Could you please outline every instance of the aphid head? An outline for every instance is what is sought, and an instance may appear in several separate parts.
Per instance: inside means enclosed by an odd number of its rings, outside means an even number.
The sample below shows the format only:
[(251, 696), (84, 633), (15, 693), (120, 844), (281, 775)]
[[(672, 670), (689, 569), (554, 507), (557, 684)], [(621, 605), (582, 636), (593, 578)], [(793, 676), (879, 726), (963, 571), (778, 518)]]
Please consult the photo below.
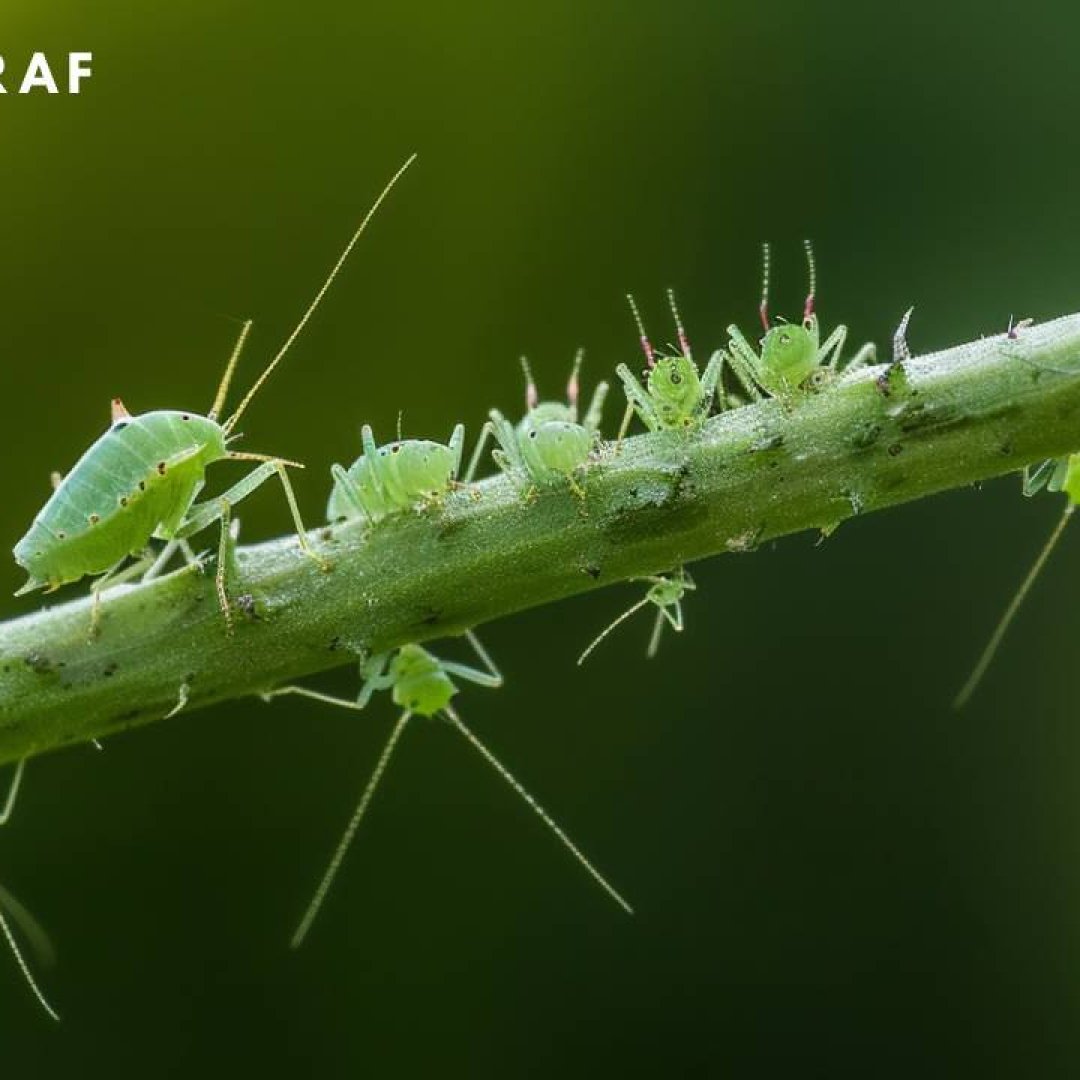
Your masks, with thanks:
[(394, 702), (401, 708), (417, 715), (431, 717), (448, 706), (452, 698), (458, 691), (438, 659), (419, 645), (407, 644), (401, 648), (391, 662), (390, 673), (394, 680), (392, 695)]
[(566, 404), (540, 401), (535, 381), (527, 358), (523, 355), (520, 359), (526, 382), (526, 396), (527, 418), (537, 422), (552, 420), (567, 420), (573, 422), (577, 420), (577, 406), (579, 394), (579, 374), (584, 355), (584, 349), (579, 348), (575, 354), (566, 390)]
[(666, 426), (673, 427), (693, 422), (701, 400), (701, 385), (697, 367), (690, 358), (684, 355), (658, 357), (653, 368), (648, 371), (648, 391)]
[(800, 386), (817, 368), (819, 337), (816, 317), (812, 315), (801, 325), (783, 323), (770, 329), (761, 340), (760, 382), (771, 392), (778, 393), (790, 392)]

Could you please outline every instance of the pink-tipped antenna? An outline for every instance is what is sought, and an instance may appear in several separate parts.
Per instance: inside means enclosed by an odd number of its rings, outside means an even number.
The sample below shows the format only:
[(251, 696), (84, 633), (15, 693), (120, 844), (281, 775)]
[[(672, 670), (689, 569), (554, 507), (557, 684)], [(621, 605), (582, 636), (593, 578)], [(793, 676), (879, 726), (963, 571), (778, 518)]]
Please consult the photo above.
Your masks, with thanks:
[(655, 366), (655, 354), (653, 348), (645, 331), (644, 325), (635, 301), (631, 294), (627, 294), (627, 299), (634, 317), (639, 333), (639, 337), (640, 343), (650, 369)]
[(803, 244), (807, 259), (809, 282), (809, 290), (805, 301), (803, 319), (808, 321), (814, 314), (814, 309), (816, 290), (816, 268), (811, 240), (804, 239)]
[(567, 403), (576, 416), (579, 393), (579, 374), (585, 352), (584, 347), (579, 347), (575, 353), (571, 373), (566, 387)]
[(761, 299), (759, 305), (759, 314), (764, 329), (767, 333), (769, 329), (768, 304), (768, 298), (770, 267), (770, 248), (768, 242), (763, 242), (762, 247), (762, 286)]
[(526, 402), (527, 410), (531, 411), (538, 405), (538, 393), (534, 378), (528, 361), (526, 357), (522, 356), (520, 361), (526, 381)]
[(687, 358), (692, 360), (692, 354), (690, 345), (683, 326), (677, 306), (673, 289), (667, 288), (667, 296), (669, 304), (676, 327), (678, 340), (681, 354)]

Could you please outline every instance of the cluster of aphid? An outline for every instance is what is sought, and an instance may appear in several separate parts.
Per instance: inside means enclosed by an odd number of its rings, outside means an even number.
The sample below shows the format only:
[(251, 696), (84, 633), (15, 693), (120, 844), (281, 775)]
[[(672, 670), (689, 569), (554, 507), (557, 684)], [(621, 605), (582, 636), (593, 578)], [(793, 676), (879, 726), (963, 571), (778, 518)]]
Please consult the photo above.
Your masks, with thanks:
[[(361, 428), (362, 455), (347, 468), (335, 464), (327, 512), (329, 522), (360, 520), (373, 527), (391, 515), (437, 508), (448, 490), (472, 484), (490, 438), (497, 443), (492, 459), (527, 500), (539, 489), (563, 485), (584, 501), (589, 466), (606, 453), (616, 454), (635, 413), (649, 431), (695, 432), (713, 412), (772, 397), (789, 404), (874, 359), (874, 345), (865, 344), (847, 364), (840, 361), (847, 330), (839, 325), (822, 343), (816, 314), (814, 261), (807, 243), (810, 284), (800, 323), (770, 322), (768, 307), (768, 249), (766, 245), (760, 315), (764, 333), (756, 350), (735, 325), (728, 327), (729, 346), (713, 353), (702, 372), (697, 366), (672, 293), (667, 293), (679, 345), (665, 354), (654, 349), (632, 296), (629, 300), (647, 365), (644, 384), (623, 364), (616, 369), (628, 402), (615, 445), (602, 445), (599, 425), (608, 385), (599, 383), (583, 416), (578, 411), (581, 351), (575, 356), (564, 402), (541, 401), (526, 361), (526, 412), (516, 425), (492, 408), (463, 477), (459, 478), (465, 442), (464, 425), (456, 425), (448, 443), (403, 438), (379, 446), (369, 425)], [(100, 595), (107, 584), (158, 575), (178, 551), (195, 570), (201, 566), (187, 539), (213, 523), (221, 523), (215, 586), (228, 629), (232, 630), (228, 572), (232, 562), (230, 520), (233, 507), (273, 475), (281, 479), (303, 553), (329, 569), (307, 538), (285, 468), (295, 464), (278, 457), (230, 450), (238, 419), (304, 327), (379, 205), (411, 162), (411, 157), (380, 194), (291, 335), (226, 421), (218, 421), (250, 324), (245, 325), (207, 416), (165, 410), (134, 416), (114, 400), (112, 425), (64, 478), (55, 477), (55, 491), (13, 553), (30, 577), (20, 592), (55, 587), (95, 575), (91, 634), (100, 632)], [(513, 788), (595, 880), (628, 913), (631, 907), (591, 864), (553, 820), (464, 723), (450, 702), (458, 690), (454, 677), (487, 687), (500, 687), (503, 677), (473, 633), (466, 634), (484, 669), (444, 660), (415, 643), (362, 661), (362, 685), (356, 700), (338, 699), (301, 686), (286, 686), (266, 692), (266, 700), (290, 693), (355, 710), (363, 709), (377, 690), (388, 690), (401, 712), (325, 874), (291, 941), (297, 947), (309, 930), (410, 717), (440, 717), (451, 724)], [(606, 627), (580, 655), (579, 665), (616, 626), (650, 603), (657, 610), (647, 655), (655, 655), (664, 625), (682, 630), (682, 599), (695, 585), (683, 567), (647, 579), (646, 595)], [(208, 464), (224, 459), (256, 461), (258, 467), (220, 495), (197, 504)], [(50, 1015), (56, 1016), (36, 985), (3, 915), (4, 908), (33, 936), (41, 936), (26, 912), (0, 889), (0, 926), (28, 983)], [(1080, 491), (1077, 461), (1072, 458), (1034, 480), (1073, 495)], [(20, 763), (0, 821), (7, 821), (23, 771)], [(724, 365), (732, 371), (733, 390), (724, 390)]]

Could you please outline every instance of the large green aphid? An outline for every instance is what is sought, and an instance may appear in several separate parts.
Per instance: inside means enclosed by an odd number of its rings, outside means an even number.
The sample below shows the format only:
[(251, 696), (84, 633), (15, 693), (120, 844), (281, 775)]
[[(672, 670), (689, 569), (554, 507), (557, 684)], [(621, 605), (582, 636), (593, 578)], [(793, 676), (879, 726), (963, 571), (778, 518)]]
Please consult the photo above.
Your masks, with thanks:
[(629, 580), (647, 583), (649, 587), (644, 597), (618, 616), (603, 630), (598, 634), (578, 658), (577, 664), (581, 666), (595, 648), (620, 624), (648, 605), (653, 604), (657, 609), (652, 632), (646, 654), (649, 659), (654, 658), (657, 653), (665, 624), (670, 625), (675, 632), (682, 632), (684, 626), (681, 602), (688, 591), (695, 591), (696, 585), (684, 568), (680, 567), (677, 571), (667, 576), (657, 575)]
[(457, 424), (447, 445), (428, 440), (399, 440), (377, 447), (371, 426), (362, 426), (361, 439), (364, 452), (347, 470), (337, 463), (331, 467), (334, 483), (327, 507), (328, 521), (362, 517), (372, 524), (389, 514), (438, 499), (453, 487), (460, 467), (465, 437), (463, 424)]
[(1067, 501), (1061, 516), (1006, 609), (968, 679), (954, 700), (954, 708), (962, 708), (971, 697), (991, 663), (1011, 623), (1061, 537), (1080, 500), (1080, 453), (1057, 459), (1051, 459), (1032, 469), (1024, 469), (1023, 492), (1025, 496), (1031, 496), (1044, 489), (1065, 494)]
[(668, 289), (667, 295), (678, 338), (678, 352), (660, 354), (652, 346), (633, 296), (627, 296), (639, 333), (639, 339), (647, 364), (644, 387), (625, 364), (618, 365), (616, 372), (623, 384), (628, 403), (617, 441), (621, 443), (631, 417), (635, 411), (649, 431), (655, 432), (668, 429), (694, 429), (708, 417), (715, 394), (719, 396), (720, 409), (724, 407), (721, 379), (724, 355), (719, 349), (712, 355), (703, 373), (699, 373), (675, 300), (673, 290)]
[(322, 879), (291, 940), (292, 948), (301, 945), (322, 905), (408, 721), (414, 716), (442, 718), (454, 726), (481, 755), (488, 764), (511, 786), (598, 884), (625, 910), (632, 915), (632, 909), (616, 890), (607, 882), (548, 814), (463, 722), (450, 702), (458, 692), (453, 676), (489, 688), (499, 688), (503, 682), (502, 676), (475, 635), (469, 631), (466, 636), (484, 666), (484, 670), (441, 659), (419, 645), (409, 644), (393, 653), (378, 654), (361, 664), (362, 686), (356, 701), (331, 696), (299, 686), (286, 686), (264, 694), (265, 701), (281, 695), (295, 694), (353, 710), (363, 710), (375, 692), (388, 689), (395, 704), (402, 710)]
[(848, 331), (846, 326), (838, 325), (822, 344), (815, 307), (816, 273), (812, 247), (809, 241), (803, 241), (808, 264), (809, 286), (801, 324), (783, 322), (770, 327), (768, 307), (769, 265), (769, 244), (763, 244), (763, 283), (759, 314), (765, 332), (760, 341), (760, 352), (756, 352), (736, 326), (729, 326), (728, 358), (736, 377), (751, 399), (758, 400), (767, 395), (788, 400), (831, 380), (844, 371), (853, 370), (875, 361), (876, 351), (873, 343), (865, 343), (849, 361), (841, 362), (841, 355)]
[(492, 455), (499, 467), (524, 489), (567, 481), (578, 496), (585, 495), (574, 475), (587, 461), (599, 438), (599, 425), (609, 384), (601, 382), (596, 386), (584, 418), (578, 421), (579, 374), (585, 350), (578, 349), (567, 386), (567, 403), (540, 402), (535, 382), (526, 358), (521, 359), (526, 382), (526, 414), (515, 428), (497, 408), (491, 410), (472, 458), (466, 480), (471, 480), (489, 435), (493, 435), (500, 446)]
[[(280, 478), (304, 554), (323, 564), (307, 539), (285, 466), (294, 464), (279, 457), (229, 450), (240, 417), (306, 325), (380, 204), (416, 155), (398, 170), (371, 207), (298, 324), (229, 417), (218, 420), (251, 323), (246, 324), (227, 366), (207, 416), (185, 411), (163, 410), (132, 416), (118, 399), (113, 400), (112, 425), (83, 455), (67, 475), (59, 480), (52, 495), (14, 550), (14, 558), (30, 575), (18, 594), (41, 588), (52, 590), (86, 576), (105, 575), (94, 585), (95, 597), (106, 584), (138, 575), (154, 576), (179, 548), (192, 560), (185, 539), (219, 520), (222, 526), (217, 573), (218, 598), (228, 620), (229, 605), (225, 584), (230, 509), (273, 475)], [(253, 471), (218, 496), (198, 504), (193, 502), (204, 485), (207, 466), (225, 460), (261, 462)], [(148, 551), (151, 538), (166, 541), (157, 557)], [(120, 567), (133, 555), (138, 561), (121, 572)]]
[[(35, 979), (21, 951), (12, 928), (11, 921), (16, 924), (45, 963), (50, 964), (54, 961), (53, 949), (46, 934), (26, 908), (4, 888), (0, 886), (0, 933), (5, 938), (24, 980), (44, 1011), (55, 1021), (59, 1022), (60, 1018), (43, 993)], [(0, 826), (6, 825), (11, 816), (19, 789), (25, 764), (23, 759), (16, 767), (0, 816)]]

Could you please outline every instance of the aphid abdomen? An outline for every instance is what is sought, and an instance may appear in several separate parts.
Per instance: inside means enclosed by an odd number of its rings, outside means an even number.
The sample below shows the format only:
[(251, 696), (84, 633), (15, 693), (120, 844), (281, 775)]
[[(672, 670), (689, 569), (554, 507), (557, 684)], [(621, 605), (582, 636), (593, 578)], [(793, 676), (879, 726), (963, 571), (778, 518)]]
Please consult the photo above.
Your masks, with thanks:
[(391, 673), (395, 679), (392, 689), (392, 698), (399, 707), (417, 715), (428, 717), (434, 716), (448, 705), (458, 689), (437, 658), (418, 645), (410, 644), (402, 647), (391, 663)]
[(578, 424), (562, 421), (548, 421), (537, 426), (529, 428), (521, 441), (521, 452), (534, 479), (553, 479), (571, 474), (587, 460), (592, 441), (587, 431)]
[(104, 572), (131, 554), (140, 552), (163, 521), (173, 527), (183, 517), (200, 483), (206, 462), (225, 455), (223, 434), (216, 423), (190, 414), (161, 411), (117, 422), (88, 449), (65, 477), (14, 551), (16, 561), (27, 570), (34, 585), (53, 587)]

